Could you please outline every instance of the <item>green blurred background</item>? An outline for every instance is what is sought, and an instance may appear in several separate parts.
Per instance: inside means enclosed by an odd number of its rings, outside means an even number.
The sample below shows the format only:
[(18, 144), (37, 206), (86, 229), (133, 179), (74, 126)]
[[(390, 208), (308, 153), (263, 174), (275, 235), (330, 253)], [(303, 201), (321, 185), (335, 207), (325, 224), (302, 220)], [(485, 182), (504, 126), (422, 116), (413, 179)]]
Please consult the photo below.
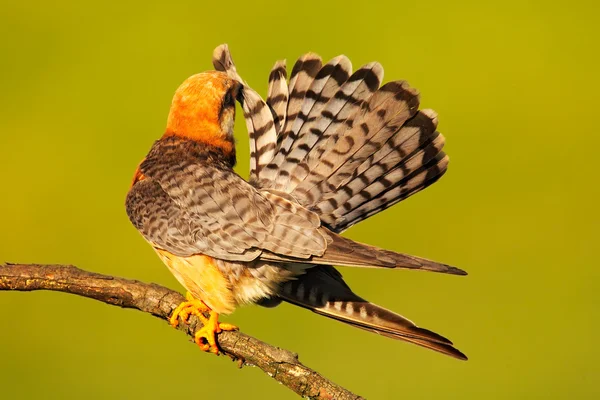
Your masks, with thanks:
[[(228, 42), (241, 75), (264, 96), (268, 73), (275, 59), (288, 58), (288, 69), (304, 51), (317, 51), (327, 60), (343, 52), (358, 66), (376, 59), (386, 68), (386, 80), (406, 79), (422, 92), (422, 105), (437, 110), (451, 160), (449, 172), (438, 184), (346, 232), (353, 239), (453, 264), (469, 271), (468, 277), (397, 271), (342, 269), (346, 279), (360, 294), (451, 338), (471, 359), (464, 362), (354, 329), (289, 305), (271, 309), (247, 306), (228, 318), (248, 334), (299, 353), (302, 361), (336, 382), (368, 398), (455, 399), (558, 398), (599, 398), (599, 272), (596, 248), (599, 236), (597, 150), (600, 140), (595, 121), (599, 103), (597, 2), (502, 1), (485, 4), (437, 1), (329, 3), (325, 1), (228, 3), (224, 2), (39, 2), (4, 0), (0, 20), (0, 192), (0, 261), (74, 264), (85, 269), (153, 282), (183, 290), (125, 217), (124, 200), (134, 169), (164, 128), (172, 93), (187, 76), (210, 68), (213, 48)], [(229, 360), (203, 354), (181, 333), (147, 315), (60, 293), (0, 293), (0, 398), (162, 399), (185, 394), (200, 398), (294, 399), (295, 395), (253, 367), (237, 370)], [(248, 146), (245, 125), (238, 114), (237, 129), (240, 174), (248, 174)]]

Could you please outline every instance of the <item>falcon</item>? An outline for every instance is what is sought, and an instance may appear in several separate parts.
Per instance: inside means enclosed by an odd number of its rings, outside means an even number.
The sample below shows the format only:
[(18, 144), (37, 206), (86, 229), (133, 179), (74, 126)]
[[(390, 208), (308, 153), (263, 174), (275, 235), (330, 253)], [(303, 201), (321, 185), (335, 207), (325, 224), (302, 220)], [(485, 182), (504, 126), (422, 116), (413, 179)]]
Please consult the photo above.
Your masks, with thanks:
[[(276, 62), (270, 74), (266, 102), (239, 76), (226, 44), (220, 46), (212, 53), (215, 70), (192, 75), (175, 91), (164, 135), (156, 141), (136, 171), (125, 203), (129, 219), (187, 291), (186, 300), (173, 311), (170, 321), (173, 326), (195, 314), (204, 324), (195, 334), (195, 341), (203, 350), (218, 353), (217, 333), (238, 328), (218, 321), (219, 315), (232, 313), (239, 305), (251, 304), (274, 306), (284, 301), (362, 329), (429, 348), (459, 359), (467, 359), (446, 337), (417, 326), (403, 316), (365, 300), (353, 292), (333, 266), (423, 270), (465, 276), (465, 271), (445, 264), (356, 242), (339, 233), (431, 185), (445, 173), (449, 159), (442, 150), (445, 138), (436, 130), (438, 119), (434, 110), (419, 110), (419, 93), (402, 80), (382, 84), (383, 67), (374, 61), (353, 72), (350, 60), (341, 55), (324, 64), (318, 54), (304, 54), (294, 65), (288, 81), (285, 61)], [(242, 105), (250, 139), (250, 175), (248, 182), (232, 170), (236, 162), (234, 127), (237, 100)]]

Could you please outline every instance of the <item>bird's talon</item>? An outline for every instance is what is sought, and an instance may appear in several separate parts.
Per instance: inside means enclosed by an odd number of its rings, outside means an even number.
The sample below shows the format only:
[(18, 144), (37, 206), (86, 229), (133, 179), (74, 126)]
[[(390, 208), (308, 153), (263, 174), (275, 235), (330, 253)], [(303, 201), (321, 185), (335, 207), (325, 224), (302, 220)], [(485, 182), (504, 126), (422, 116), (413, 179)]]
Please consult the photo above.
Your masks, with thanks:
[[(223, 331), (234, 331), (239, 329), (238, 327), (228, 323), (222, 323), (218, 322), (218, 318), (219, 314), (213, 311), (203, 302), (196, 299), (188, 292), (186, 295), (186, 300), (176, 307), (169, 319), (169, 323), (174, 327), (177, 327), (180, 319), (188, 325), (190, 315), (195, 315), (201, 322), (203, 326), (194, 333), (194, 340), (201, 350), (207, 352), (211, 352), (215, 354), (219, 354), (219, 349), (216, 338), (217, 334)], [(208, 318), (203, 314), (209, 311), (210, 317)]]
[(202, 351), (209, 352), (209, 351), (215, 354), (219, 354), (219, 350), (216, 342), (215, 331), (207, 328), (209, 326), (204, 326), (195, 333), (195, 343), (199, 346)]
[(219, 314), (213, 311), (210, 312), (210, 317), (199, 330), (197, 330), (194, 336), (196, 344), (204, 351), (208, 352), (209, 351), (218, 355), (220, 350), (217, 341), (217, 334), (223, 331), (231, 331), (236, 330), (239, 328), (231, 324), (218, 322), (218, 318)]
[(204, 336), (200, 335), (199, 336), (195, 336), (195, 343), (199, 346), (202, 351), (207, 352), (211, 350), (211, 348), (210, 344), (207, 343), (207, 339)]
[(205, 324), (209, 321), (204, 315), (203, 312), (207, 312), (211, 310), (201, 301), (193, 298), (193, 297), (189, 291), (186, 295), (186, 300), (177, 306), (173, 312), (169, 320), (170, 325), (175, 328), (179, 325), (179, 318), (187, 324), (189, 323), (189, 316), (192, 314), (199, 318), (202, 323)]
[(182, 313), (182, 312), (185, 307), (185, 302), (179, 304), (172, 313), (169, 319), (169, 322), (171, 326), (175, 328), (178, 326), (179, 322), (178, 318)]

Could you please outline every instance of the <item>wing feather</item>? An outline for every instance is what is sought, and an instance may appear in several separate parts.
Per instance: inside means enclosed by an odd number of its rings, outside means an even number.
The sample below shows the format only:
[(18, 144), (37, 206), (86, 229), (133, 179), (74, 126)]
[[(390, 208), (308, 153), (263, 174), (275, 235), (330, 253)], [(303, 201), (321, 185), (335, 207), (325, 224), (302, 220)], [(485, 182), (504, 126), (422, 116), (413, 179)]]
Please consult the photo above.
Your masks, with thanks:
[(287, 106), (289, 95), (287, 80), (286, 60), (282, 60), (276, 62), (269, 76), (269, 82), (267, 102), (272, 112), (276, 130), (278, 135), (282, 133), (282, 129), (286, 119)]
[(321, 68), (307, 91), (300, 111), (291, 130), (290, 137), (292, 141), (287, 150), (288, 154), (278, 168), (274, 188), (286, 188), (290, 190), (293, 183), (290, 179), (293, 171), (306, 154), (307, 145), (312, 141), (311, 136), (317, 135), (321, 132), (312, 128), (319, 122), (322, 111), (335, 94), (348, 79), (351, 73), (352, 67), (350, 60), (342, 55), (333, 59)]
[[(138, 181), (130, 190), (127, 200), (127, 211), (131, 220), (145, 238), (157, 247), (180, 256), (203, 254), (224, 260), (239, 261), (249, 261), (254, 259), (264, 250), (283, 255), (301, 259), (323, 254), (327, 246), (326, 237), (320, 230), (320, 220), (317, 215), (300, 205), (270, 192), (256, 189), (228, 168), (221, 167), (218, 162), (197, 159), (199, 152), (189, 149), (200, 144), (169, 136), (156, 142), (140, 168), (145, 179)], [(174, 140), (183, 142), (173, 146)]]
[(235, 79), (243, 85), (242, 93), (243, 97), (242, 106), (250, 140), (250, 182), (257, 182), (261, 171), (273, 158), (276, 150), (277, 136), (277, 132), (271, 111), (271, 109), (258, 93), (248, 86), (238, 74), (227, 45), (224, 44), (217, 47), (213, 54), (213, 64), (216, 70), (226, 72), (231, 78)]

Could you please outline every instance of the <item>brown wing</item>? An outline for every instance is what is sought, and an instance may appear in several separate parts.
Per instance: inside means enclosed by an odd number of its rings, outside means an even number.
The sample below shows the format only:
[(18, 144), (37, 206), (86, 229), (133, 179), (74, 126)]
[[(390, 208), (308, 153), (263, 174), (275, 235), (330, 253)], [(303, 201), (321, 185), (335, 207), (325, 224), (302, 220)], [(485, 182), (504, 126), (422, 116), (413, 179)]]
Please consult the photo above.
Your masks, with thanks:
[(262, 192), (254, 188), (217, 159), (207, 159), (207, 153), (193, 147), (202, 145), (176, 138), (158, 140), (140, 167), (144, 179), (134, 184), (127, 197), (127, 212), (132, 222), (147, 240), (157, 247), (179, 256), (187, 256), (198, 253), (225, 260), (253, 260), (264, 250), (283, 255), (301, 259), (323, 254), (326, 247), (326, 239), (319, 229), (320, 221), (316, 214), (295, 203), (269, 192)]
[(327, 235), (328, 243), (326, 251), (321, 256), (312, 256), (307, 260), (295, 260), (292, 258), (279, 255), (268, 252), (261, 254), (260, 258), (264, 260), (279, 261), (294, 261), (319, 265), (333, 265), (363, 267), (374, 267), (391, 268), (414, 269), (445, 273), (457, 275), (468, 275), (465, 271), (455, 267), (433, 261), (423, 258), (387, 250), (360, 243), (341, 236), (330, 231), (325, 228), (320, 229)]

